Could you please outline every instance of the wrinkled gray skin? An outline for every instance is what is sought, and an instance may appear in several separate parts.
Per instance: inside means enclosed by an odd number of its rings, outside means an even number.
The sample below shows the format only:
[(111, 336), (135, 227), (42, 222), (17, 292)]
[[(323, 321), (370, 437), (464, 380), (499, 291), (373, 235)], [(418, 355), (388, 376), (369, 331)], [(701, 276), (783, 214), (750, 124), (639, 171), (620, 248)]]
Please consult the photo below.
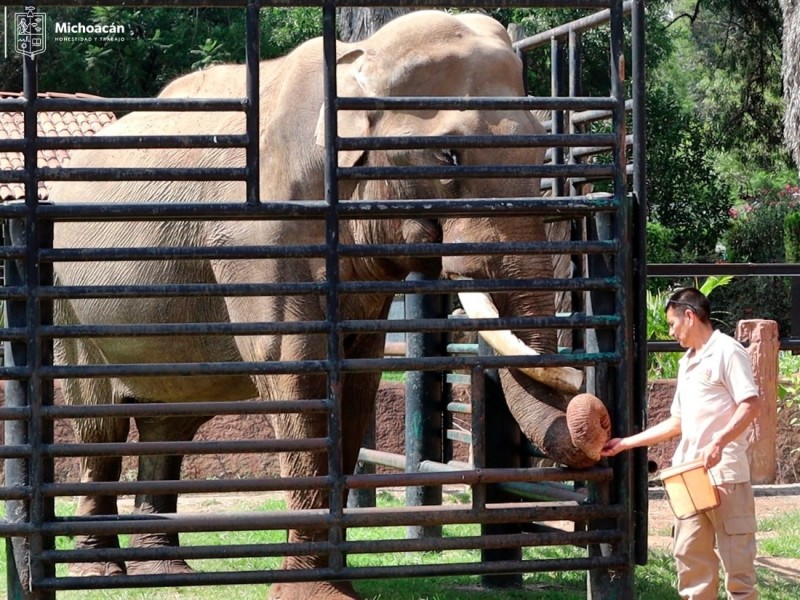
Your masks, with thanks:
[[(522, 96), (521, 65), (501, 25), (480, 15), (449, 16), (438, 12), (416, 12), (393, 21), (368, 41), (338, 45), (338, 88), (341, 96)], [(322, 101), (322, 41), (315, 38), (286, 57), (261, 64), (261, 192), (263, 200), (323, 199), (323, 153), (320, 120)], [(124, 338), (64, 339), (57, 343), (57, 360), (66, 364), (308, 360), (326, 357), (326, 338), (318, 335), (276, 336), (257, 337)], [(277, 322), (326, 320), (325, 297), (307, 295), (286, 297), (94, 299), (58, 302), (55, 316), (60, 323), (81, 324), (191, 322)], [(281, 245), (324, 243), (324, 223), (306, 221), (63, 223), (56, 227), (56, 247)], [(302, 375), (258, 376), (208, 376), (65, 380), (65, 395), (71, 404), (102, 404), (263, 399), (317, 399), (326, 397), (325, 377)], [(61, 285), (111, 285), (323, 281), (326, 273), (322, 259), (236, 260), (57, 263), (57, 279)], [(340, 135), (530, 134), (543, 132), (538, 122), (526, 111), (432, 111), (344, 112), (339, 115)], [(542, 220), (532, 217), (343, 222), (341, 243), (490, 242), (545, 239)], [(412, 269), (478, 278), (533, 278), (553, 276), (550, 256), (478, 256), (437, 260), (397, 258), (341, 259), (341, 275), (344, 280), (400, 280)], [(564, 420), (565, 398), (515, 371), (503, 371), (502, 380), (508, 402), (524, 432), (555, 459), (576, 467), (593, 463), (572, 445)], [(57, 183), (50, 194), (54, 202), (132, 202), (239, 201), (245, 196), (242, 183), (194, 182), (110, 182), (93, 184)], [(342, 198), (435, 198), (536, 196), (539, 181), (510, 179), (343, 183)], [(70, 167), (243, 166), (243, 152), (229, 149), (76, 151)], [(169, 113), (132, 113), (105, 130), (101, 135), (138, 135), (243, 132), (243, 117), (237, 114)], [(344, 472), (352, 472), (365, 426), (373, 408), (379, 374), (345, 374), (343, 384)], [(172, 81), (161, 95), (167, 97), (244, 96), (244, 69), (240, 66), (219, 66)], [(341, 153), (341, 165), (452, 165), (452, 153), (444, 149)], [(137, 418), (141, 440), (190, 440), (205, 418)], [(456, 150), (459, 165), (542, 163), (542, 149)], [(501, 315), (553, 315), (552, 293), (494, 294)], [(271, 598), (357, 598), (348, 583), (273, 584)], [(189, 567), (181, 561), (71, 565), (76, 574), (185, 572)], [(126, 440), (128, 419), (77, 420), (78, 438), (84, 442), (117, 442)], [(326, 437), (326, 416), (275, 416), (275, 431), (280, 438)], [(345, 319), (386, 319), (390, 297), (362, 296), (344, 297), (340, 315)], [(286, 477), (325, 474), (328, 465), (325, 453), (282, 453), (281, 472)], [(139, 479), (179, 479), (181, 457), (140, 457)], [(111, 457), (82, 458), (82, 481), (116, 481), (120, 475), (120, 458)], [(382, 356), (383, 336), (346, 335), (342, 342), (347, 358)], [(144, 513), (175, 512), (176, 495), (139, 494), (135, 510)], [(82, 497), (77, 513), (81, 515), (116, 514), (116, 497)], [(288, 493), (288, 505), (295, 509), (327, 506), (325, 492)], [(555, 352), (555, 331), (517, 332), (526, 343), (544, 352)], [(132, 546), (177, 544), (177, 535), (133, 535)], [(284, 568), (324, 566), (325, 557), (286, 557)], [(117, 539), (93, 536), (78, 539), (81, 547), (115, 547)], [(291, 530), (288, 540), (326, 539), (326, 532)]]

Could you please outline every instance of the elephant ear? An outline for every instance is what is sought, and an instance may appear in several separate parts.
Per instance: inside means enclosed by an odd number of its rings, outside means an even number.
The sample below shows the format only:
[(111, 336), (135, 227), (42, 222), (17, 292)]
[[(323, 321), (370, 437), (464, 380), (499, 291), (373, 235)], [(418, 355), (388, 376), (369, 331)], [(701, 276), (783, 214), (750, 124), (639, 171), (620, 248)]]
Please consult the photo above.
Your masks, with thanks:
[[(346, 53), (337, 59), (337, 92), (339, 97), (362, 97), (371, 95), (366, 75), (362, 71), (366, 57), (364, 50), (357, 49)], [(338, 112), (338, 137), (362, 137), (368, 135), (370, 129), (369, 120), (365, 111), (346, 110)], [(339, 151), (339, 167), (349, 167), (355, 165), (365, 152), (361, 150)], [(317, 145), (325, 147), (325, 104), (320, 107), (318, 119), (315, 131), (315, 141)]]

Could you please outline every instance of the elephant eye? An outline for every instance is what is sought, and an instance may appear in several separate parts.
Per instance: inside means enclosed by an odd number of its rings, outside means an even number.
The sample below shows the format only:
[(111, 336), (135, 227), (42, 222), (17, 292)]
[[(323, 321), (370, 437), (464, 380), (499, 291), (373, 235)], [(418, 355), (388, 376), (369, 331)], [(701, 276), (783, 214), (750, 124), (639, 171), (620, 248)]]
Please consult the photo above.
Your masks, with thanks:
[(440, 161), (453, 166), (460, 166), (460, 158), (457, 152), (451, 149), (444, 149), (438, 153), (437, 157)]

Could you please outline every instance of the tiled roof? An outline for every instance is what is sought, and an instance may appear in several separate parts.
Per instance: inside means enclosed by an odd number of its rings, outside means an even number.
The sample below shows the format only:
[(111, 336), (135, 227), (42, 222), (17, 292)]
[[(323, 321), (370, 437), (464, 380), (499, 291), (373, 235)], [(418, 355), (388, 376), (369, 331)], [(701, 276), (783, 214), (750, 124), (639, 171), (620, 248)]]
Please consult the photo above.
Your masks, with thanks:
[[(117, 119), (112, 112), (60, 111), (62, 112), (39, 112), (38, 117), (38, 135), (57, 137), (93, 135)], [(19, 112), (0, 112), (0, 133), (0, 139), (20, 139), (24, 137), (23, 113)], [(39, 150), (38, 155), (38, 166), (43, 167), (51, 167), (66, 166), (69, 160), (69, 151), (61, 149), (56, 150)], [(0, 170), (23, 170), (23, 155), (18, 152), (0, 152)], [(20, 183), (0, 183), (0, 202), (8, 200), (24, 198), (24, 186)], [(39, 94), (44, 98), (98, 98), (87, 94), (69, 94), (49, 92)], [(20, 93), (0, 92), (0, 111), (3, 107), (2, 100), (22, 97)], [(49, 193), (45, 183), (39, 182), (39, 198), (46, 199)]]

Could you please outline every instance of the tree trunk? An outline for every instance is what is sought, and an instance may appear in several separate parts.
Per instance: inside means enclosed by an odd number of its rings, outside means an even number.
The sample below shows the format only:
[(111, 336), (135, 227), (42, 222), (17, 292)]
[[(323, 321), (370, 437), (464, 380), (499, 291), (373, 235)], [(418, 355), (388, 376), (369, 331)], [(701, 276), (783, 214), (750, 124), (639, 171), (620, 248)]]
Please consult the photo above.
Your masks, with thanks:
[(785, 106), (784, 129), (787, 147), (791, 153), (796, 165), (800, 168), (800, 7), (797, 0), (780, 0), (783, 13), (783, 75)]
[(342, 7), (339, 11), (339, 35), (341, 40), (347, 42), (356, 42), (371, 36), (382, 26), (401, 15), (411, 12), (413, 9), (403, 8), (388, 8)]

